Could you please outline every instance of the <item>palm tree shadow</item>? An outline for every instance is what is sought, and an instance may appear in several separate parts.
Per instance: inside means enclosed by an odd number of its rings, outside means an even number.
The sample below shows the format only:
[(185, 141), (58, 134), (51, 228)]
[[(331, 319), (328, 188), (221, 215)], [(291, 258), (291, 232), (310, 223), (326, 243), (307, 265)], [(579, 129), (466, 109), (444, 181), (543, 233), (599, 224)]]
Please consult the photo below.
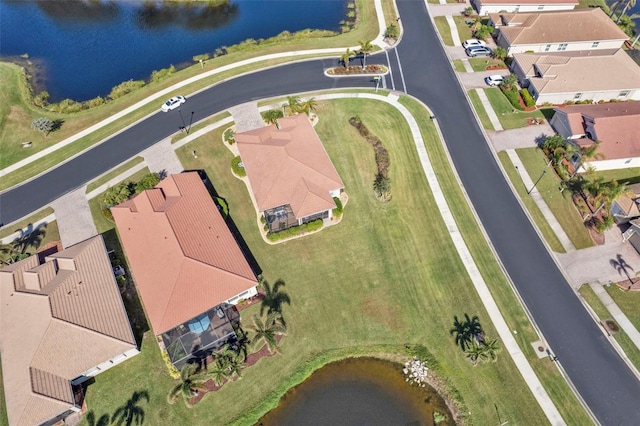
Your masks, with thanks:
[(86, 415), (86, 419), (89, 426), (109, 426), (110, 424), (110, 418), (108, 414), (104, 414), (98, 418), (96, 420), (96, 416), (93, 411), (89, 411)]
[(449, 331), (450, 335), (454, 335), (456, 345), (460, 346), (461, 351), (465, 351), (472, 346), (474, 339), (480, 343), (484, 343), (484, 332), (480, 322), (478, 316), (471, 317), (466, 312), (464, 315), (464, 319), (462, 322), (455, 314), (454, 317), (453, 327)]
[(618, 273), (620, 275), (624, 274), (632, 286), (634, 283), (629, 273), (629, 270), (633, 271), (633, 269), (626, 261), (621, 254), (617, 254), (615, 259), (610, 259), (610, 264)]
[(26, 253), (28, 248), (32, 247), (37, 250), (46, 235), (46, 231), (47, 223), (42, 223), (35, 227), (31, 222), (25, 228), (16, 230), (19, 234), (19, 237), (12, 242), (16, 250), (22, 254)]
[(124, 405), (116, 409), (111, 417), (111, 424), (118, 426), (142, 425), (144, 423), (145, 413), (144, 409), (139, 404), (145, 400), (148, 404), (150, 399), (149, 394), (146, 390), (134, 392)]
[(291, 302), (289, 295), (285, 292), (281, 291), (281, 287), (285, 287), (285, 283), (282, 279), (278, 279), (272, 286), (265, 280), (262, 282), (262, 286), (264, 293), (264, 297), (261, 302), (260, 313), (261, 317), (263, 315), (265, 308), (267, 311), (267, 315), (273, 313), (278, 314), (284, 326), (287, 326), (282, 314), (282, 307), (285, 303), (290, 306)]

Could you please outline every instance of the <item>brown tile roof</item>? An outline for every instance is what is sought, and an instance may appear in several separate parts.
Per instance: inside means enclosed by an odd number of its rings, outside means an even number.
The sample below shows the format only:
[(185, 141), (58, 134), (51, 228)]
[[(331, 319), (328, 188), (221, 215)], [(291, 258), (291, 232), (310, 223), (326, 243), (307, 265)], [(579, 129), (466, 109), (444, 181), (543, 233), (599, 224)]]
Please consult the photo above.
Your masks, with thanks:
[(510, 45), (523, 45), (545, 43), (563, 43), (612, 40), (620, 40), (620, 45), (629, 38), (600, 8), (524, 13), (510, 13), (490, 14), (491, 20), (499, 25), (499, 30), (508, 41)]
[(624, 158), (630, 158), (640, 156), (640, 101), (621, 102), (587, 105), (576, 105), (556, 108), (556, 111), (567, 115), (574, 135), (586, 134), (585, 118), (593, 122), (593, 127), (600, 144), (597, 151), (603, 155), (605, 160)]
[[(530, 82), (540, 94), (551, 93), (568, 93), (623, 90), (640, 88), (640, 67), (621, 49), (612, 50), (560, 52), (556, 53), (517, 53), (513, 55), (514, 59), (527, 76)], [(540, 78), (535, 72), (544, 76)]]
[(35, 255), (0, 270), (0, 346), (7, 411), (10, 424), (27, 425), (39, 424), (67, 410), (73, 403), (70, 381), (89, 369), (116, 356), (136, 347), (135, 342), (103, 242), (99, 235), (44, 259), (45, 263), (39, 265), (39, 256)]
[(510, 0), (480, 0), (483, 5), (499, 4), (514, 5), (536, 5), (559, 4), (573, 4), (577, 5), (579, 2), (576, 0), (516, 0), (518, 1)]
[(197, 173), (192, 172), (168, 176), (153, 189), (145, 191), (132, 199), (111, 209), (140, 294), (148, 317), (155, 334), (160, 334), (257, 285), (257, 280), (237, 243)]
[(343, 189), (344, 185), (320, 140), (314, 130), (306, 115), (300, 114), (279, 119), (279, 128), (274, 125), (236, 134), (235, 139), (259, 210), (262, 211), (289, 204), (296, 218), (301, 218), (335, 207), (334, 200), (328, 195), (331, 190)]

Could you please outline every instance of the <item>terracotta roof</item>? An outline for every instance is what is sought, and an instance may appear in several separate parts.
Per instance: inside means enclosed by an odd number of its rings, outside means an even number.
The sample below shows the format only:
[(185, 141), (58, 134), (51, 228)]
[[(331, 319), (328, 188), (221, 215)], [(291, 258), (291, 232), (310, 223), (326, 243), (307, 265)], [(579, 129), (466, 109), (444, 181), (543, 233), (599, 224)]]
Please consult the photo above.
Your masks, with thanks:
[(299, 114), (279, 119), (279, 128), (274, 125), (236, 134), (235, 139), (259, 210), (262, 211), (289, 204), (296, 218), (301, 218), (335, 207), (335, 203), (328, 192), (341, 189), (344, 185), (320, 140), (314, 130), (306, 115)]
[(517, 53), (513, 55), (514, 59), (525, 73), (530, 82), (539, 94), (552, 93), (568, 93), (625, 90), (640, 89), (640, 68), (621, 48), (611, 50), (599, 50), (550, 53)]
[(0, 354), (2, 362), (7, 413), (11, 425), (28, 425), (39, 424), (60, 414), (74, 405), (70, 381), (91, 368), (131, 349), (135, 349), (136, 345), (101, 236), (97, 236), (48, 257), (39, 265), (39, 256), (35, 255), (0, 270), (0, 337)]
[(573, 134), (578, 135), (585, 134), (586, 130), (585, 119), (591, 122), (597, 138), (600, 143), (598, 150), (603, 156), (605, 160), (624, 158), (630, 158), (640, 156), (640, 101), (621, 102), (587, 105), (578, 105), (556, 108), (557, 112), (567, 115)]
[(491, 21), (500, 26), (498, 28), (510, 45), (526, 45), (531, 44), (585, 42), (596, 41), (620, 40), (620, 45), (629, 38), (600, 8), (526, 13), (510, 13), (490, 14)]
[(111, 209), (125, 251), (148, 317), (155, 334), (160, 334), (255, 286), (257, 281), (247, 261), (198, 174), (191, 172), (168, 176), (153, 189), (145, 191), (132, 199)]
[(551, 4), (555, 5), (560, 4), (572, 4), (576, 5), (580, 3), (576, 0), (520, 0), (516, 1), (512, 0), (481, 0), (482, 5), (502, 4), (507, 5), (544, 5)]

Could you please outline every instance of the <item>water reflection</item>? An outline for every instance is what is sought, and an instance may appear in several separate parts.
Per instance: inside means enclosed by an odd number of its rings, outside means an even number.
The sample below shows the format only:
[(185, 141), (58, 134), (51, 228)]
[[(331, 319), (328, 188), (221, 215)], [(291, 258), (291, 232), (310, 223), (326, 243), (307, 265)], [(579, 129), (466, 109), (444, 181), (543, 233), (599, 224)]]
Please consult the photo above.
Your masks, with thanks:
[(92, 0), (76, 1), (78, 0), (61, 0), (55, 1), (41, 0), (36, 2), (38, 7), (44, 14), (53, 19), (71, 22), (71, 21), (78, 22), (107, 23), (118, 18), (119, 12), (117, 5), (110, 1)]
[(208, 3), (193, 3), (191, 2), (183, 3), (145, 2), (136, 12), (136, 24), (142, 28), (147, 29), (156, 29), (176, 25), (193, 30), (200, 30), (216, 28), (229, 24), (232, 20), (236, 18), (239, 10), (238, 5), (225, 0), (224, 2)]
[(418, 388), (405, 382), (400, 365), (372, 358), (355, 358), (332, 363), (322, 368), (313, 374), (303, 383), (289, 391), (281, 400), (279, 406), (260, 419), (258, 425), (266, 426), (307, 425), (366, 425), (370, 426), (407, 425), (432, 425), (435, 410), (445, 415), (446, 420), (438, 425), (453, 425), (452, 417), (443, 399), (431, 388)]

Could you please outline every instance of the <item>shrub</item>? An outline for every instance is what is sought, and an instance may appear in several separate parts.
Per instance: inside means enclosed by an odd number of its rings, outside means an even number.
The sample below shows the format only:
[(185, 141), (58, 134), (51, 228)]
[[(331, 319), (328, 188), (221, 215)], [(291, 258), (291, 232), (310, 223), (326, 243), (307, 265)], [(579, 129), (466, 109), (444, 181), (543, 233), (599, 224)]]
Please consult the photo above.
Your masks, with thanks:
[(34, 97), (33, 102), (36, 106), (40, 107), (44, 107), (48, 105), (49, 94), (47, 91), (43, 91)]
[(169, 372), (169, 375), (174, 379), (179, 379), (180, 377), (180, 373), (176, 368), (171, 362), (167, 352), (166, 350), (162, 350), (161, 354), (162, 358), (166, 365)]
[(192, 58), (194, 62), (206, 61), (206, 60), (210, 59), (210, 55), (207, 53), (204, 54), (196, 55)]
[(266, 220), (263, 214), (262, 216), (261, 214), (260, 218), (260, 222), (263, 224), (267, 223), (266, 222)]
[(528, 89), (525, 88), (521, 90), (521, 95), (525, 104), (527, 107), (531, 107), (535, 106), (535, 101), (529, 92)]
[(434, 411), (433, 414), (433, 420), (435, 425), (445, 421), (446, 420), (446, 416), (442, 413), (437, 411)]
[(322, 219), (318, 219), (316, 220), (299, 226), (295, 226), (278, 232), (272, 233), (268, 233), (267, 236), (268, 240), (273, 241), (278, 241), (284, 239), (290, 238), (301, 235), (305, 233), (312, 232), (321, 229), (323, 225)]
[(83, 103), (87, 109), (88, 109), (100, 106), (106, 103), (106, 100), (100, 96), (97, 97), (89, 100), (88, 100)]
[(476, 38), (484, 40), (490, 36), (494, 29), (493, 27), (485, 25), (481, 25), (479, 29), (477, 29), (474, 35)]
[(139, 181), (135, 183), (135, 193), (139, 193), (145, 190), (150, 189), (154, 187), (161, 181), (161, 177), (159, 173), (150, 173), (143, 176)]
[(218, 209), (221, 213), (224, 219), (228, 218), (229, 212), (228, 205), (224, 199), (216, 196), (215, 201)]
[(229, 145), (233, 145), (235, 142), (235, 132), (230, 128), (224, 132), (223, 138)]
[(397, 39), (399, 36), (399, 28), (393, 23), (391, 23), (386, 29), (384, 34), (385, 36), (390, 38)]
[(232, 159), (231, 164), (232, 169), (234, 174), (235, 174), (240, 177), (244, 177), (246, 176), (246, 172), (243, 166), (240, 165), (242, 161), (240, 156), (236, 156), (236, 157)]
[(81, 111), (83, 108), (83, 104), (69, 99), (65, 99), (55, 104), (51, 104), (48, 109), (55, 112), (66, 113), (72, 113)]
[(523, 109), (519, 102), (518, 91), (515, 87), (511, 88), (507, 88), (502, 86), (500, 86), (500, 88), (503, 93), (507, 98), (513, 107), (519, 110)]
[(46, 137), (47, 137), (50, 132), (54, 130), (55, 126), (54, 121), (48, 118), (44, 117), (40, 117), (34, 120), (33, 120), (31, 124), (31, 128), (40, 132)]
[(333, 197), (334, 203), (335, 201), (336, 206), (332, 211), (334, 217), (338, 218), (342, 216), (343, 210), (343, 206), (341, 201), (339, 197)]
[(168, 68), (167, 68), (159, 70), (154, 70), (151, 74), (150, 78), (150, 82), (158, 82), (163, 80), (170, 76), (176, 72), (176, 68), (172, 65)]
[(112, 89), (108, 97), (113, 100), (123, 96), (127, 94), (144, 86), (145, 82), (142, 80), (130, 80), (119, 84)]
[(125, 183), (124, 182), (116, 185), (107, 189), (103, 194), (101, 202), (103, 206), (109, 208), (117, 205), (127, 200), (133, 193), (131, 186), (129, 182)]

